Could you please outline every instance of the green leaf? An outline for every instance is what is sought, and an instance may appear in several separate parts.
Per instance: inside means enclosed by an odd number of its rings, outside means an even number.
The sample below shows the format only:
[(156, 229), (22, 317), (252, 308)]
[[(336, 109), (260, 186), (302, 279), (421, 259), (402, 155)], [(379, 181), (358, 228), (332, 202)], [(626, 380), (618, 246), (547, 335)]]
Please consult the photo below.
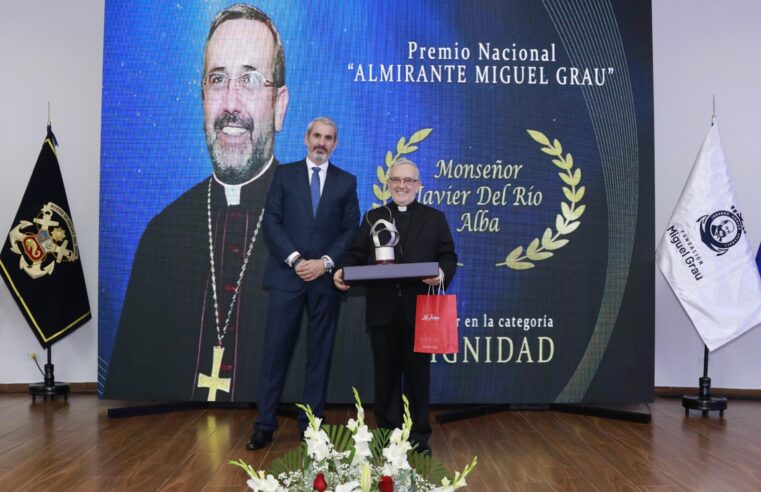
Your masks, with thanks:
[(377, 170), (377, 176), (380, 183), (385, 184), (387, 183), (387, 178), (386, 173), (382, 167), (378, 165)]
[(505, 262), (508, 267), (515, 270), (523, 270), (533, 268), (535, 265), (529, 262), (519, 261), (518, 259), (523, 251), (523, 246), (518, 246), (507, 256)]
[(575, 202), (574, 198), (575, 196), (571, 189), (566, 187), (563, 187), (562, 189), (565, 196), (571, 203)]
[(377, 184), (373, 184), (373, 190), (375, 197), (381, 200), (385, 199), (384, 198), (383, 194), (384, 195), (383, 191)]
[(556, 139), (554, 139), (553, 144), (553, 146), (558, 155), (561, 155), (562, 153), (562, 146), (558, 140)]
[(573, 187), (579, 184), (581, 176), (580, 168), (578, 168), (571, 174), (559, 173), (560, 178), (568, 185)]
[(290, 450), (283, 456), (272, 461), (268, 473), (270, 473), (274, 476), (277, 476), (282, 473), (286, 473), (304, 469), (307, 468), (310, 461), (306, 453), (306, 448), (303, 444)]
[(562, 215), (558, 214), (556, 217), (556, 220), (555, 227), (557, 231), (562, 233), (562, 231), (565, 227), (565, 220), (564, 220)]
[(516, 270), (525, 270), (529, 269), (534, 268), (535, 264), (528, 262), (515, 262), (507, 264), (509, 268)]
[(388, 445), (391, 432), (391, 429), (383, 428), (375, 428), (370, 431), (373, 435), (373, 439), (370, 444), (370, 448), (372, 456), (372, 463), (375, 465), (380, 465), (383, 459), (382, 452), (384, 448)]
[(576, 192), (574, 196), (573, 202), (577, 202), (581, 201), (585, 194), (585, 188), (586, 187), (582, 186)]
[(393, 156), (391, 152), (392, 151), (387, 151), (385, 158), (385, 164), (388, 168), (389, 167), (393, 164)]
[(580, 225), (580, 221), (576, 221), (569, 224), (568, 223), (566, 235), (567, 234), (569, 234), (575, 231)]
[(521, 255), (523, 251), (523, 247), (522, 246), (518, 246), (508, 254), (506, 258), (505, 263), (509, 264), (516, 261)]
[(576, 220), (581, 217), (585, 210), (586, 205), (581, 205), (573, 210), (573, 212), (570, 217), (569, 220)]
[(545, 147), (541, 148), (542, 153), (543, 152), (550, 155), (559, 156), (561, 152), (551, 147)]
[(527, 248), (526, 252), (527, 256), (531, 258), (532, 256), (536, 254), (540, 244), (538, 238), (534, 238)]
[(542, 237), (541, 241), (543, 246), (546, 248), (546, 244), (551, 243), (552, 239), (553, 232), (551, 228), (546, 228)]
[(567, 153), (565, 159), (568, 165), (568, 169), (570, 169), (572, 168), (574, 163), (572, 155), (569, 153)]
[(564, 246), (570, 241), (566, 239), (556, 239), (556, 240), (543, 244), (546, 249), (551, 250), (556, 250), (563, 247)]
[(439, 484), (442, 478), (448, 476), (449, 472), (445, 466), (436, 458), (430, 455), (425, 455), (413, 452), (409, 457), (408, 456), (410, 464), (417, 474), (421, 476), (431, 483)]
[(432, 128), (425, 128), (415, 132), (410, 138), (408, 143), (411, 144), (417, 143), (423, 140), (429, 136), (432, 131)]
[(554, 253), (547, 251), (538, 251), (536, 252), (528, 255), (528, 258), (535, 261), (541, 261), (549, 258), (553, 256)]
[(408, 145), (404, 147), (403, 153), (406, 154), (411, 153), (418, 149), (418, 146), (412, 145)]
[(403, 154), (404, 149), (406, 145), (404, 137), (400, 137), (400, 138), (397, 143), (396, 148), (397, 154)]
[(549, 139), (541, 132), (535, 130), (527, 129), (527, 131), (532, 138), (537, 142), (544, 146), (545, 146), (549, 147), (550, 145)]
[(569, 221), (574, 220), (572, 217), (573, 214), (568, 204), (564, 202), (561, 202), (561, 211), (565, 219)]
[(564, 170), (569, 170), (570, 168), (567, 164), (566, 162), (561, 159), (553, 159), (552, 162), (558, 167)]

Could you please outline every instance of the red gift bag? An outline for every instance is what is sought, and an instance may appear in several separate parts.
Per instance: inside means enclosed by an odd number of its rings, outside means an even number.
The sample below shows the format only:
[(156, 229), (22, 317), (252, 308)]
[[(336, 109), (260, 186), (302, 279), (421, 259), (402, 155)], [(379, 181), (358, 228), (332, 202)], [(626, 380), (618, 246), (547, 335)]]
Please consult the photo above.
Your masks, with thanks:
[(449, 354), (458, 352), (459, 340), (458, 336), (456, 295), (436, 294), (429, 291), (429, 295), (417, 295), (416, 310), (414, 351), (420, 353)]

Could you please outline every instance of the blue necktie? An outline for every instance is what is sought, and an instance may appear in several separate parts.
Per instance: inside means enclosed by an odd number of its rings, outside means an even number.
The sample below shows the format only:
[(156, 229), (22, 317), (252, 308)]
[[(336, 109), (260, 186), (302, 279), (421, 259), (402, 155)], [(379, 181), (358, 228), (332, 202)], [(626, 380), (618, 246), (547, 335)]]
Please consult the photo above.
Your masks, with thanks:
[(320, 196), (320, 175), (319, 177), (320, 168), (316, 166), (312, 168), (313, 173), (310, 184), (311, 188), (311, 196), (312, 202), (313, 216), (316, 216), (317, 209), (319, 204)]

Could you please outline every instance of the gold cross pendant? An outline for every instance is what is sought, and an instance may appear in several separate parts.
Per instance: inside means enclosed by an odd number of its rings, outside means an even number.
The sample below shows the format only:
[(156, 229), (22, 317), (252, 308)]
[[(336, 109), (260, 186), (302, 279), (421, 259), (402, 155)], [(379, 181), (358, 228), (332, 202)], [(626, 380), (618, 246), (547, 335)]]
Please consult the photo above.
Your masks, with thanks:
[(219, 391), (230, 392), (230, 388), (231, 378), (220, 378), (219, 375), (224, 352), (224, 348), (220, 346), (214, 346), (213, 351), (213, 358), (211, 376), (208, 376), (204, 374), (199, 374), (197, 388), (208, 388), (209, 390), (207, 401), (216, 401), (216, 392)]

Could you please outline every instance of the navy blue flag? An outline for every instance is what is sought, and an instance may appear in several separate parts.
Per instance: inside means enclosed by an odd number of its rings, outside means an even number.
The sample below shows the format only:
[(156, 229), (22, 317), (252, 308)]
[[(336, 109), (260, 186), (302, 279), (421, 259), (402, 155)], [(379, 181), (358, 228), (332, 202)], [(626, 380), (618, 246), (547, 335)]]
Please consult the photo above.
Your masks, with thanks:
[(28, 185), (0, 255), (0, 269), (3, 278), (18, 306), (41, 345), (46, 348), (75, 330), (92, 317), (73, 223), (55, 149), (55, 138), (49, 129)]

